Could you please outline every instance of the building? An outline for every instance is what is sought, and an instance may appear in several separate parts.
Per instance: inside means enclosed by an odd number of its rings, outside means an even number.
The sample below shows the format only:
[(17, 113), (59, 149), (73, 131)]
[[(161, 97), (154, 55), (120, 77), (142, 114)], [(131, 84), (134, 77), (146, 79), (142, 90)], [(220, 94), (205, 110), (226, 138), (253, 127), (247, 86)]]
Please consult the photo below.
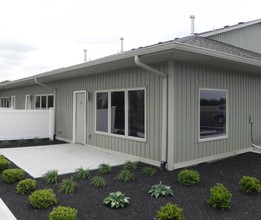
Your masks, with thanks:
[(55, 130), (57, 139), (89, 145), (104, 151), (111, 151), (134, 156), (143, 161), (153, 164), (166, 163), (169, 170), (226, 157), (251, 150), (250, 124), (249, 119), (253, 120), (255, 141), (261, 144), (261, 98), (261, 19), (210, 31), (141, 48), (77, 65), (59, 69), (14, 81), (0, 84), (1, 107), (14, 107), (18, 109), (41, 109), (55, 106), (56, 117)]

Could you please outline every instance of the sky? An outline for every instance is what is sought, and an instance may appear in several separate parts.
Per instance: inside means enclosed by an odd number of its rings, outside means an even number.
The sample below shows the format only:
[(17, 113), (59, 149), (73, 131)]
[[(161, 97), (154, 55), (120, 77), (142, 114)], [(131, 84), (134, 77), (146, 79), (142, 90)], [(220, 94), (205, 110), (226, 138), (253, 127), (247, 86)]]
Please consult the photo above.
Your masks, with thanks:
[(179, 37), (190, 35), (191, 28), (190, 15), (195, 15), (195, 32), (198, 33), (236, 24), (240, 22), (245, 22), (261, 18), (261, 2), (257, 0), (240, 1), (228, 0), (211, 1), (207, 0), (184, 0), (180, 1), (174, 0), (22, 0), (0, 0), (0, 81), (14, 80), (60, 68), (78, 64), (84, 62), (84, 49), (87, 49), (87, 61), (94, 60), (105, 56), (120, 53), (120, 38), (124, 37), (124, 51), (173, 39)]

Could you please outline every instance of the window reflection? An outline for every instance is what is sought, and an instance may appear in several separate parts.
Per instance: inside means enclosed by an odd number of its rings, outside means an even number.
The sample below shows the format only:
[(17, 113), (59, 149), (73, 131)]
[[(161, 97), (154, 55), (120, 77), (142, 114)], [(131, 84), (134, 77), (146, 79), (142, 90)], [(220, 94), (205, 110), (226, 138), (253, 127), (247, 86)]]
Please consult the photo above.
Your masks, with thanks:
[(212, 90), (202, 90), (204, 89), (200, 90), (200, 139), (201, 139), (224, 136), (226, 135), (226, 91)]

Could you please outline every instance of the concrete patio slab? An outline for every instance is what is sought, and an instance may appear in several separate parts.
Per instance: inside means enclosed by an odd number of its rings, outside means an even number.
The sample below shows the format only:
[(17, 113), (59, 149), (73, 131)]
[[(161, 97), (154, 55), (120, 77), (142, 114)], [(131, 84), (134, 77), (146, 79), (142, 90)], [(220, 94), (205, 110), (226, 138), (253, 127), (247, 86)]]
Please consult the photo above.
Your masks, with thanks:
[(80, 167), (92, 169), (97, 169), (99, 164), (104, 163), (109, 164), (112, 166), (120, 165), (126, 162), (127, 158), (121, 157), (115, 155), (102, 152), (94, 150), (90, 147), (77, 144), (61, 144), (59, 145), (53, 145), (32, 147), (10, 148), (0, 149), (0, 154), (2, 154), (18, 166), (23, 169), (33, 177), (36, 178), (40, 177), (46, 172), (54, 169), (58, 170), (59, 174), (63, 174), (70, 173), (74, 172), (76, 168), (80, 168)]

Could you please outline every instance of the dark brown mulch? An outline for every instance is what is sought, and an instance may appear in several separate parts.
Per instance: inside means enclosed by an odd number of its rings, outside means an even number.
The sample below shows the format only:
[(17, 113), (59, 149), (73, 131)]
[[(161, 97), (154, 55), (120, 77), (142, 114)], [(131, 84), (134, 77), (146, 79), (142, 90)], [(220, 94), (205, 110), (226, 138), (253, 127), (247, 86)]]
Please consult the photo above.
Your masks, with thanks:
[(40, 139), (37, 138), (33, 139), (29, 139), (13, 140), (9, 140), (7, 144), (6, 141), (0, 141), (0, 149), (2, 148), (6, 148), (23, 147), (40, 146), (49, 145), (58, 144), (62, 144), (66, 143), (66, 142), (58, 140), (57, 139), (51, 140), (47, 138), (42, 138)]
[[(185, 187), (178, 184), (177, 177), (179, 170), (169, 172), (157, 170), (156, 176), (150, 177), (145, 177), (140, 173), (145, 164), (141, 164), (139, 168), (134, 171), (136, 177), (134, 181), (129, 183), (124, 183), (118, 182), (115, 178), (122, 166), (114, 167), (111, 174), (104, 175), (107, 183), (106, 187), (101, 189), (97, 189), (90, 185), (90, 180), (83, 180), (77, 181), (79, 188), (74, 194), (70, 195), (61, 194), (58, 191), (59, 184), (55, 185), (46, 185), (41, 179), (37, 179), (38, 183), (38, 189), (47, 188), (52, 188), (56, 192), (58, 199), (58, 205), (70, 206), (78, 209), (78, 219), (83, 220), (87, 219), (100, 220), (106, 219), (113, 220), (151, 220), (156, 218), (156, 212), (160, 206), (164, 205), (169, 202), (173, 202), (183, 209), (185, 219), (252, 219), (261, 219), (261, 194), (251, 195), (247, 195), (240, 191), (239, 184), (240, 178), (245, 175), (261, 178), (261, 154), (248, 153), (208, 164), (201, 164), (192, 168), (200, 172), (201, 177), (201, 181), (199, 185), (192, 187)], [(31, 207), (28, 201), (28, 195), (17, 195), (15, 190), (16, 184), (6, 185), (0, 179), (0, 196), (17, 218), (19, 220), (35, 220), (48, 219), (48, 215), (53, 207), (41, 210), (36, 210)], [(212, 186), (219, 182), (224, 184), (233, 195), (232, 200), (231, 209), (225, 210), (216, 210), (210, 207), (206, 201), (209, 197), (209, 191)], [(131, 198), (131, 204), (125, 208), (117, 210), (113, 210), (101, 204), (103, 200), (110, 192), (121, 191)], [(148, 193), (151, 186), (160, 182), (171, 187), (175, 193), (173, 197), (152, 198)], [(61, 176), (61, 179), (71, 177), (71, 174)], [(97, 175), (97, 170), (91, 172), (92, 176)]]

